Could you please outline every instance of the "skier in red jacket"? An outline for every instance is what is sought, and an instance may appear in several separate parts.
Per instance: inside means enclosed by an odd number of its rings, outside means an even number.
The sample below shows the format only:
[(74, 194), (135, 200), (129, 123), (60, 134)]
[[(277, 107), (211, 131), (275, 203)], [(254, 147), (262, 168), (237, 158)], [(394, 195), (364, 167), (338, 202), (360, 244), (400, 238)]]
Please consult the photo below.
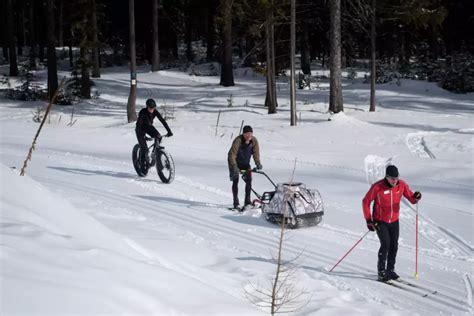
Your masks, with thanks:
[[(393, 165), (389, 165), (386, 169), (386, 174), (385, 178), (373, 184), (362, 200), (363, 210), (364, 216), (366, 220), (369, 231), (376, 231), (381, 244), (378, 254), (378, 262), (377, 266), (378, 272), (378, 279), (381, 281), (393, 280), (400, 278), (395, 271), (395, 264), (398, 247), (399, 229), (399, 219), (400, 203), (402, 196), (409, 200), (412, 204), (416, 204), (421, 198), (421, 193), (417, 191), (413, 193), (405, 182), (399, 179), (399, 173), (397, 167)], [(373, 212), (371, 212), (370, 206), (373, 201)]]

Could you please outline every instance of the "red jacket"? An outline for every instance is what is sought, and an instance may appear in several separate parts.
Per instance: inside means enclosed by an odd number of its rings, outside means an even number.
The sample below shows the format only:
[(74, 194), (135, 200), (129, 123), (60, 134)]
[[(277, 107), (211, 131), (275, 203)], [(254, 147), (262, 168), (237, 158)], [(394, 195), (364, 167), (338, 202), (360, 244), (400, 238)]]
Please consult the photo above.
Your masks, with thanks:
[[(366, 220), (382, 221), (384, 222), (391, 223), (397, 221), (399, 218), (400, 203), (402, 196), (409, 200), (413, 205), (417, 202), (413, 193), (405, 182), (399, 179), (397, 186), (391, 187), (384, 178), (371, 186), (362, 201), (364, 216)], [(373, 214), (371, 214), (370, 206), (373, 200), (374, 201)]]

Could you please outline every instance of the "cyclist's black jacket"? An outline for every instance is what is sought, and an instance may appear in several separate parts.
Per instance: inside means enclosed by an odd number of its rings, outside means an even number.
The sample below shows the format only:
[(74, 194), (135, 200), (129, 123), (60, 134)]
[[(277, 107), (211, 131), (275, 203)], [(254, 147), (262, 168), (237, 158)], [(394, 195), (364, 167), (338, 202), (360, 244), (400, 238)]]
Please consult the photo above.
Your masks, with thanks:
[(151, 113), (149, 113), (147, 108), (143, 108), (139, 113), (138, 118), (136, 124), (136, 131), (139, 132), (147, 132), (148, 128), (152, 126), (153, 126), (153, 121), (156, 116), (163, 125), (167, 131), (168, 133), (172, 133), (166, 121), (156, 109)]

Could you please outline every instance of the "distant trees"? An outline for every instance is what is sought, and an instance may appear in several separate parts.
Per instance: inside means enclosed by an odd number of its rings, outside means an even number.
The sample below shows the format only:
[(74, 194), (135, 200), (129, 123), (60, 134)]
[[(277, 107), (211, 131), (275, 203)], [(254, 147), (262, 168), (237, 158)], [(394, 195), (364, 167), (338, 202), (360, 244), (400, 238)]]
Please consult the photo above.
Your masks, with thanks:
[[(219, 61), (221, 65), (220, 84), (224, 86), (235, 85), (234, 66), (252, 67), (267, 78), (265, 105), (271, 114), (278, 110), (277, 93), (277, 79), (284, 76), (290, 62), (290, 0), (144, 0), (135, 2), (135, 37), (134, 54), (131, 45), (129, 28), (127, 24), (129, 0), (2, 0), (0, 4), (0, 44), (2, 48), (2, 60), (9, 63), (9, 75), (16, 76), (24, 69), (23, 64), (35, 69), (38, 62), (46, 62), (44, 49), (48, 46), (48, 61), (54, 62), (53, 47), (65, 45), (69, 46), (69, 63), (75, 66), (74, 74), (80, 74), (82, 97), (90, 97), (90, 76), (99, 78), (101, 65), (122, 65), (134, 59), (136, 64), (149, 63), (152, 71), (175, 66), (177, 61), (188, 64), (206, 61)], [(345, 67), (370, 67), (370, 76), (366, 82), (371, 84), (370, 110), (375, 111), (375, 85), (396, 78), (420, 79), (440, 82), (441, 86), (452, 91), (463, 92), (474, 90), (474, 76), (470, 61), (474, 55), (474, 21), (471, 14), (474, 10), (474, 0), (421, 0), (417, 1), (371, 0), (297, 0), (296, 5), (296, 56), (300, 56), (299, 70), (309, 77), (316, 61), (323, 69), (330, 68), (329, 109), (336, 113), (343, 110), (341, 69)], [(52, 87), (56, 86), (53, 65), (48, 65)], [(80, 47), (80, 58), (73, 56), (74, 47)], [(25, 46), (30, 46), (28, 57), (25, 53)], [(53, 34), (49, 30), (50, 25), (55, 29)], [(60, 58), (67, 58), (67, 54), (61, 54)]]

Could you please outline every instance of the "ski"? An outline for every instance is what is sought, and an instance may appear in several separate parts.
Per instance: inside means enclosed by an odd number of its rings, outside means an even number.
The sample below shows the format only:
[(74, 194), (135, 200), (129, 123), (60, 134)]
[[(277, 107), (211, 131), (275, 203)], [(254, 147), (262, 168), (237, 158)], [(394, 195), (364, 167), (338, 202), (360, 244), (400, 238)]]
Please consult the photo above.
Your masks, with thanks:
[(434, 294), (438, 294), (438, 291), (436, 290), (429, 289), (425, 287), (415, 284), (405, 280), (398, 278), (400, 279), (394, 280), (392, 281), (397, 282), (405, 285), (408, 286), (429, 292), (434, 295)]
[[(388, 285), (399, 289), (412, 292), (417, 294), (425, 298), (433, 295), (437, 293), (437, 291), (433, 292), (429, 291), (426, 291), (426, 290), (416, 286), (415, 284), (410, 285), (400, 282), (397, 280), (391, 280), (385, 281), (377, 280), (377, 281)], [(421, 293), (418, 291), (422, 291)]]
[(465, 304), (465, 302), (457, 298), (456, 298), (444, 293), (437, 290), (431, 289), (425, 286), (417, 284), (407, 281), (403, 279), (397, 279), (396, 282), (398, 282), (407, 286), (408, 286), (419, 289), (419, 290), (428, 292), (432, 295), (436, 295), (438, 297), (450, 300), (457, 303), (461, 305)]

